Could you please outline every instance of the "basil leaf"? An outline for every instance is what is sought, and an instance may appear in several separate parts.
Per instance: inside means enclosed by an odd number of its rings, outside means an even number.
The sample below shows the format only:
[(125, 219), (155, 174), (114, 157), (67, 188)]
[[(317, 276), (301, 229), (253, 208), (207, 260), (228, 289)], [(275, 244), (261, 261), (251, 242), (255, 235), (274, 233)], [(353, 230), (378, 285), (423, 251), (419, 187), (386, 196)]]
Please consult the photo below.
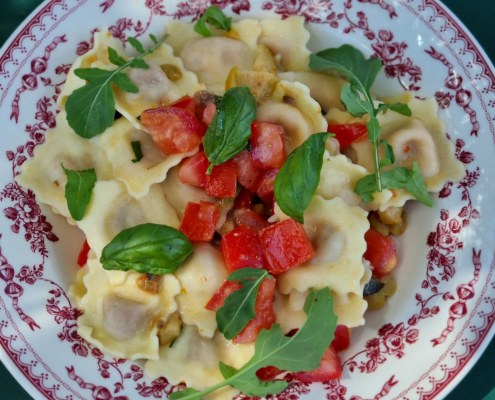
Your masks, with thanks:
[(258, 292), (261, 284), (269, 275), (267, 271), (259, 268), (242, 268), (230, 274), (227, 279), (231, 281), (237, 281), (241, 284), (240, 288), (232, 293), (226, 298), (223, 306), (217, 310), (216, 315), (217, 327), (226, 339), (232, 339), (240, 333), (245, 327), (255, 316), (255, 306)]
[(207, 26), (207, 23), (219, 29), (226, 31), (230, 31), (232, 18), (226, 16), (221, 9), (216, 6), (210, 6), (200, 18), (194, 26), (194, 30), (199, 34), (207, 37), (213, 34)]
[(278, 324), (267, 330), (260, 331), (255, 343), (255, 354), (245, 365), (237, 369), (222, 363), (220, 365), (220, 370), (225, 380), (202, 391), (197, 391), (189, 388), (186, 392), (174, 392), (169, 399), (197, 400), (202, 399), (206, 395), (222, 387), (230, 385), (238, 389), (246, 395), (264, 397), (270, 394), (278, 393), (287, 387), (287, 382), (283, 380), (279, 381), (264, 382), (260, 381), (256, 374), (259, 369), (268, 366), (273, 366), (281, 369), (295, 372), (312, 370), (320, 364), (323, 354), (333, 340), (337, 319), (333, 311), (333, 301), (329, 288), (316, 291), (312, 290), (307, 297), (304, 309), (307, 315), (306, 321), (293, 337), (286, 337)]
[(132, 270), (143, 273), (147, 273), (155, 275), (161, 275), (174, 272), (187, 258), (193, 251), (193, 246), (186, 236), (181, 232), (169, 226), (147, 223), (128, 228), (124, 230), (115, 236), (110, 243), (105, 246), (101, 256), (100, 261), (104, 268), (110, 270), (121, 270), (125, 271)]
[(322, 166), (326, 140), (331, 134), (323, 132), (312, 135), (301, 145), (290, 154), (282, 167), (276, 177), (274, 185), (274, 193), (276, 201), (278, 205), (284, 213), (293, 218), (300, 223), (304, 223), (304, 219), (303, 214), (315, 192), (320, 180), (320, 173)]
[(233, 87), (226, 92), (218, 104), (217, 111), (210, 125), (207, 130), (203, 140), (204, 151), (210, 163), (207, 173), (211, 173), (213, 167), (227, 161), (241, 151), (247, 146), (249, 138), (251, 134), (251, 124), (255, 117), (256, 113), (256, 103), (254, 98), (247, 87)]
[(132, 141), (131, 144), (135, 157), (135, 158), (131, 160), (134, 163), (139, 162), (143, 157), (142, 148), (141, 150), (141, 145), (140, 141)]
[(61, 166), (67, 178), (67, 182), (65, 186), (65, 196), (70, 214), (74, 220), (79, 221), (83, 218), (87, 207), (88, 206), (92, 196), (92, 192), (97, 179), (95, 169), (76, 171), (65, 168), (62, 163)]

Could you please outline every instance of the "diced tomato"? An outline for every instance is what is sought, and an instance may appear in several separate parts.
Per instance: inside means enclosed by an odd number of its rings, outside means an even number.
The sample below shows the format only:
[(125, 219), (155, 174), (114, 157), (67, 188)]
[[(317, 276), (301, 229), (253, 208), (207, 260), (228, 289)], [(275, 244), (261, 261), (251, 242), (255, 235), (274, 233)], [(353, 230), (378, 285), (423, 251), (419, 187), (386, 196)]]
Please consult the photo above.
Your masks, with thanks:
[(334, 338), (332, 342), (332, 345), (334, 349), (338, 352), (344, 350), (349, 347), (350, 343), (350, 330), (347, 326), (343, 325), (337, 325), (335, 330), (334, 333)]
[(272, 366), (268, 366), (266, 367), (260, 368), (256, 373), (257, 376), (260, 380), (265, 381), (270, 381), (275, 379), (279, 374), (283, 372), (283, 371), (276, 367)]
[(280, 274), (295, 266), (302, 264), (310, 259), (314, 256), (314, 250), (304, 230), (303, 226), (292, 219), (287, 219), (269, 226), (260, 231), (261, 244), (267, 263), (267, 269), (270, 273), (275, 275)]
[(231, 160), (230, 160), (212, 168), (212, 173), (206, 176), (205, 192), (210, 196), (220, 198), (235, 198), (237, 191), (237, 165)]
[(216, 226), (219, 216), (219, 209), (217, 204), (204, 201), (200, 201), (200, 203), (188, 202), (180, 227), (180, 231), (184, 233), (191, 241), (211, 241), (215, 232)]
[(223, 306), (226, 298), (241, 287), (240, 283), (236, 281), (232, 281), (226, 280), (220, 288), (211, 298), (205, 306), (205, 308), (211, 311), (216, 311)]
[(294, 378), (303, 383), (322, 382), (341, 378), (342, 374), (342, 366), (340, 358), (333, 346), (331, 344), (328, 349), (324, 352), (320, 366), (314, 370), (298, 372), (294, 374)]
[(254, 202), (255, 194), (247, 189), (243, 187), (242, 186), (239, 192), (239, 193), (235, 199), (233, 207), (235, 209), (241, 209), (246, 208), (248, 209), (252, 207)]
[(282, 166), (285, 160), (286, 156), (284, 141), (285, 130), (281, 125), (268, 122), (260, 122), (256, 121), (251, 124), (252, 134), (250, 138), (251, 152), (254, 165), (259, 169), (264, 170), (279, 168)]
[(204, 105), (204, 107), (202, 113), (202, 121), (208, 126), (210, 125), (212, 120), (216, 113), (217, 108), (214, 102), (209, 102)]
[(259, 231), (269, 225), (269, 222), (256, 212), (250, 209), (243, 208), (234, 210), (232, 214), (232, 218), (234, 222), (237, 226), (247, 226), (257, 231)]
[(262, 174), (255, 166), (250, 152), (246, 150), (243, 150), (232, 159), (237, 164), (238, 178), (239, 183), (249, 190), (254, 191), (256, 190), (259, 180)]
[(255, 341), (259, 332), (263, 329), (269, 329), (275, 321), (275, 316), (273, 308), (274, 292), (276, 281), (273, 277), (268, 279), (264, 279), (259, 288), (255, 306), (255, 318), (249, 322), (246, 326), (233, 340), (234, 343), (251, 343)]
[(266, 205), (273, 206), (274, 186), (275, 179), (279, 171), (278, 169), (267, 170), (261, 177), (256, 189), (256, 193), (263, 201)]
[(202, 188), (206, 187), (206, 172), (209, 166), (209, 162), (203, 150), (200, 150), (197, 154), (191, 157), (184, 159), (181, 163), (179, 167), (179, 178), (182, 183)]
[(394, 240), (391, 236), (384, 236), (376, 230), (371, 228), (365, 233), (365, 238), (367, 245), (367, 249), (363, 257), (370, 262), (373, 268), (373, 275), (379, 278), (389, 274), (395, 267), (397, 263), (397, 259), (396, 244)]
[(85, 240), (78, 255), (77, 262), (77, 263), (79, 267), (82, 267), (86, 264), (88, 259), (88, 255), (90, 248), (89, 244), (88, 244), (87, 240)]
[(188, 152), (193, 150), (200, 145), (206, 130), (205, 124), (197, 119), (193, 113), (186, 109), (168, 106), (161, 106), (156, 108), (143, 111), (141, 115), (140, 122), (147, 128), (155, 143), (161, 150), (164, 154), (175, 154)]
[(185, 109), (196, 115), (198, 104), (197, 100), (190, 96), (186, 95), (185, 95), (168, 106)]
[(355, 123), (351, 124), (329, 124), (327, 130), (329, 132), (334, 134), (340, 145), (341, 150), (351, 145), (355, 141), (364, 139), (368, 132), (367, 129), (366, 124), (362, 123)]
[(223, 235), (220, 242), (220, 246), (223, 254), (227, 271), (231, 272), (238, 269), (247, 267), (260, 268), (265, 268), (265, 261), (262, 250), (259, 236), (257, 231), (247, 226), (240, 225), (228, 233)]

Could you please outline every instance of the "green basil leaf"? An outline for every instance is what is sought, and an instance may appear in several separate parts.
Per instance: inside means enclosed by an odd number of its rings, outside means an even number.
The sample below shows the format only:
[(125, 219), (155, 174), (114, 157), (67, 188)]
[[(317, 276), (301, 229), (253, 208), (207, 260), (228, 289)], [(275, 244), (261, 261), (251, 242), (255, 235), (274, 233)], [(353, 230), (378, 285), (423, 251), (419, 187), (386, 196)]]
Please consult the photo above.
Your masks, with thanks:
[(140, 141), (132, 141), (131, 144), (135, 158), (131, 160), (134, 163), (139, 162), (143, 157), (143, 155)]
[(203, 140), (204, 151), (210, 163), (207, 173), (210, 173), (213, 167), (227, 161), (241, 151), (247, 146), (249, 138), (251, 134), (251, 124), (255, 117), (256, 113), (256, 103), (254, 98), (247, 87), (233, 87), (226, 92), (218, 104), (217, 111), (210, 125), (207, 130)]
[(61, 163), (61, 166), (67, 178), (67, 182), (65, 186), (65, 196), (70, 214), (74, 220), (79, 221), (83, 218), (92, 196), (92, 192), (96, 182), (97, 178), (95, 169), (91, 169), (78, 171), (67, 169)]
[(305, 222), (303, 215), (315, 192), (320, 180), (320, 174), (323, 162), (323, 156), (325, 149), (325, 143), (330, 134), (325, 132), (312, 135), (301, 145), (290, 154), (282, 167), (276, 177), (274, 185), (274, 193), (276, 201), (278, 205), (284, 213), (301, 223)]
[(210, 6), (200, 18), (194, 26), (194, 30), (199, 34), (207, 37), (213, 34), (207, 26), (207, 23), (219, 29), (226, 31), (230, 31), (232, 18), (226, 16), (221, 9), (216, 6)]
[(155, 275), (161, 275), (174, 272), (189, 256), (193, 251), (193, 246), (186, 236), (178, 230), (168, 226), (148, 223), (129, 228), (124, 230), (115, 236), (110, 243), (105, 246), (101, 256), (100, 261), (104, 268), (110, 270), (121, 270), (125, 271), (132, 270), (143, 273), (147, 273)]
[(229, 275), (228, 280), (233, 281), (237, 281), (241, 284), (240, 288), (232, 293), (226, 298), (223, 306), (217, 310), (216, 315), (217, 327), (226, 339), (232, 339), (240, 333), (245, 327), (255, 316), (255, 308), (256, 300), (260, 285), (269, 275), (267, 271), (259, 268), (242, 268)]

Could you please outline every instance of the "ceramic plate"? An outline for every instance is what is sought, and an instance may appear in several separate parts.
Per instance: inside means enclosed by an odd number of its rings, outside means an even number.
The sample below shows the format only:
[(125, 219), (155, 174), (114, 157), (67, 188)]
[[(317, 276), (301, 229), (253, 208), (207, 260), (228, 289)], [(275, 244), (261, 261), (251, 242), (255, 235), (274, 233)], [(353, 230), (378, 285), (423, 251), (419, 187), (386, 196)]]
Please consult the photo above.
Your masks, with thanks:
[[(342, 380), (318, 385), (294, 384), (276, 399), (439, 399), (446, 395), (461, 379), (476, 361), (494, 334), (495, 308), (494, 244), (495, 160), (495, 72), (487, 57), (463, 26), (441, 3), (431, 0), (290, 0), (215, 0), (217, 5), (236, 18), (277, 14), (282, 18), (292, 15), (303, 15), (312, 34), (311, 49), (351, 43), (369, 55), (375, 54), (383, 59), (384, 71), (375, 85), (376, 91), (383, 95), (407, 89), (416, 91), (418, 96), (436, 98), (458, 159), (464, 163), (465, 174), (459, 182), (446, 184), (436, 198), (433, 208), (414, 206), (409, 208), (409, 228), (398, 242), (400, 263), (396, 273), (398, 292), (384, 309), (367, 313), (367, 326), (352, 331), (352, 347), (342, 354), (344, 371)], [(16, 184), (15, 177), (36, 146), (44, 141), (44, 132), (55, 124), (56, 100), (72, 61), (92, 47), (91, 32), (106, 24), (112, 35), (124, 41), (126, 37), (162, 33), (166, 22), (172, 19), (195, 20), (207, 6), (204, 0), (167, 1), (163, 0), (51, 0), (39, 7), (11, 38), (0, 53), (0, 118), (2, 122), (0, 149), (0, 358), (35, 399), (130, 399), (163, 398), (174, 389), (165, 378), (149, 380), (136, 363), (107, 356), (77, 335), (76, 320), (80, 313), (71, 303), (66, 292), (76, 273), (75, 259), (83, 239), (76, 230), (38, 204), (34, 195)]]

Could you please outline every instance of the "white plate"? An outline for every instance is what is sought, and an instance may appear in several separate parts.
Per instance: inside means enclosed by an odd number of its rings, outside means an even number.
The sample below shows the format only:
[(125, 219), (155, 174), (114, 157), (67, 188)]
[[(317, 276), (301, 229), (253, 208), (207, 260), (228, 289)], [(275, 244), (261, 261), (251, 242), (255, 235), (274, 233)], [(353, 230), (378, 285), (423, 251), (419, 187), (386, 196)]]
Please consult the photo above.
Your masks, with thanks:
[[(420, 96), (437, 97), (449, 136), (456, 145), (456, 155), (465, 165), (465, 177), (458, 183), (445, 185), (432, 209), (416, 206), (410, 208), (409, 229), (399, 242), (400, 265), (397, 270), (398, 292), (383, 310), (367, 313), (367, 326), (353, 331), (351, 348), (343, 354), (344, 370), (343, 380), (321, 385), (294, 385), (277, 399), (359, 399), (382, 398), (386, 399), (441, 398), (456, 385), (475, 362), (495, 332), (494, 220), (495, 182), (494, 154), (495, 116), (495, 72), (486, 56), (463, 26), (439, 2), (418, 0), (382, 1), (377, 0), (217, 1), (217, 5), (236, 17), (261, 16), (271, 13), (305, 16), (314, 35), (313, 49), (347, 42), (359, 47), (368, 54), (376, 53), (384, 59), (386, 75), (381, 76), (375, 87), (382, 94), (395, 92), (401, 87), (417, 90)], [(32, 193), (24, 191), (13, 181), (24, 160), (43, 139), (43, 133), (54, 123), (55, 101), (71, 62), (91, 46), (91, 31), (106, 23), (114, 36), (161, 34), (165, 21), (175, 18), (189, 19), (198, 17), (206, 7), (205, 1), (51, 0), (38, 8), (3, 48), (0, 55), (0, 139), (0, 327), (1, 359), (33, 397), (55, 399), (132, 399), (165, 397), (172, 389), (165, 379), (152, 381), (144, 376), (137, 364), (105, 355), (76, 335), (76, 321), (79, 312), (70, 303), (66, 291), (75, 274), (75, 259), (83, 238), (47, 210), (38, 206)]]

